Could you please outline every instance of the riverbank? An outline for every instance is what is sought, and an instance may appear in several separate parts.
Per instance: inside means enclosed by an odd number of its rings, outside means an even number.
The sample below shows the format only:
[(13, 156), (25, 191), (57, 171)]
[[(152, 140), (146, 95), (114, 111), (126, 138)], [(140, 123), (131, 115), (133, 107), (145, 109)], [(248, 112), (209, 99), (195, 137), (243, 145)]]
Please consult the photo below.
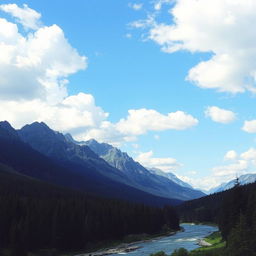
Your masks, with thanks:
[(166, 237), (174, 235), (178, 232), (182, 232), (183, 230), (181, 226), (181, 229), (176, 231), (171, 231), (163, 234), (151, 235), (147, 235), (146, 238), (144, 233), (144, 239), (137, 240), (133, 242), (127, 243), (121, 242), (120, 244), (106, 248), (102, 248), (93, 252), (86, 253), (74, 254), (71, 256), (105, 256), (114, 254), (118, 254), (131, 252), (137, 250), (141, 248), (142, 247), (138, 245), (142, 243), (152, 242), (154, 240), (158, 240), (163, 238)]
[(216, 255), (220, 255), (220, 254), (223, 250), (224, 249), (226, 244), (225, 241), (223, 241), (222, 237), (219, 231), (217, 231), (208, 236), (203, 239), (200, 239), (200, 241), (198, 243), (201, 247), (194, 250), (189, 253), (189, 256), (199, 256)]

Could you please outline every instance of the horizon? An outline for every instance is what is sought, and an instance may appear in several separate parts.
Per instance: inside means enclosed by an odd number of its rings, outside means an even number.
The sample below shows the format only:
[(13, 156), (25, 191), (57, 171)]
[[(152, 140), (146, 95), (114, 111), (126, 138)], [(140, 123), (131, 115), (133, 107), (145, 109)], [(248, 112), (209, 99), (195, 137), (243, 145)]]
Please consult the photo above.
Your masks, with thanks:
[(0, 120), (6, 120), (16, 129), (35, 121), (44, 122), (52, 129), (64, 133), (69, 133), (78, 141), (93, 139), (116, 146), (147, 168), (154, 167), (174, 174), (179, 178), (195, 187), (203, 190), (210, 189), (244, 174), (256, 173), (256, 116), (252, 110), (256, 108), (255, 95), (256, 91), (255, 84), (256, 65), (253, 60), (256, 51), (253, 45), (256, 40), (253, 32), (247, 33), (248, 27), (246, 20), (255, 19), (256, 3), (243, 2), (192, 0), (188, 2), (182, 0), (130, 1), (119, 2), (112, 0), (104, 2), (97, 0), (92, 2), (79, 0), (74, 4), (57, 1), (9, 1), (3, 0), (0, 5), (0, 73)]

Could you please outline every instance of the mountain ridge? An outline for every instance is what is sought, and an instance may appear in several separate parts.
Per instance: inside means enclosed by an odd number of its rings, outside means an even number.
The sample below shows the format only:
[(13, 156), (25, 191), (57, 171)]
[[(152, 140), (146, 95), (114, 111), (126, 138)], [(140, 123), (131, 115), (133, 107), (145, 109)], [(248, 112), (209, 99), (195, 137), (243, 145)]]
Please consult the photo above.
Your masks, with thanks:
[(115, 167), (121, 171), (127, 174), (138, 186), (140, 188), (148, 192), (159, 193), (163, 193), (162, 195), (169, 193), (173, 195), (176, 193), (177, 198), (185, 200), (192, 199), (204, 196), (205, 194), (200, 191), (195, 190), (188, 185), (184, 186), (175, 182), (168, 177), (161, 175), (149, 170), (136, 161), (126, 153), (108, 144), (104, 143), (100, 143), (93, 139), (82, 143), (89, 146), (93, 151), (105, 160), (111, 165)]

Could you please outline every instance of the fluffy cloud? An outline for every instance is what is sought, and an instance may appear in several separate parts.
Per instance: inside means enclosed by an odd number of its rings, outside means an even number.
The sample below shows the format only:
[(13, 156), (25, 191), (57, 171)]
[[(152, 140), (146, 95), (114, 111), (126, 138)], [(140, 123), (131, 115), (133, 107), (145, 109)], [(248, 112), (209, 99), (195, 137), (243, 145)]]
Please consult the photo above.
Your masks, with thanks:
[(256, 120), (252, 120), (250, 121), (245, 121), (243, 126), (242, 129), (243, 130), (246, 132), (251, 133), (256, 133)]
[(238, 156), (237, 152), (233, 150), (231, 150), (227, 152), (224, 157), (225, 160), (235, 160)]
[(233, 112), (229, 110), (222, 109), (218, 107), (214, 106), (210, 106), (212, 107), (207, 107), (207, 109), (205, 111), (205, 115), (206, 117), (210, 117), (213, 121), (225, 124), (229, 123), (235, 120), (236, 118), (236, 114)]
[(125, 134), (141, 135), (149, 131), (160, 131), (173, 129), (174, 130), (184, 130), (192, 127), (198, 124), (198, 120), (192, 116), (181, 111), (174, 112), (164, 115), (154, 110), (150, 109), (140, 109), (136, 110), (128, 110), (129, 116), (125, 119), (121, 119), (117, 124), (117, 129), (121, 132)]
[(3, 4), (1, 5), (0, 6), (0, 10), (10, 14), (11, 15), (16, 18), (16, 21), (24, 26), (24, 28), (30, 29), (34, 29), (34, 30), (38, 29), (41, 25), (40, 18), (41, 18), (41, 14), (30, 8), (25, 4), (24, 3), (23, 8), (18, 7), (16, 4)]
[(86, 129), (100, 125), (102, 121), (108, 117), (108, 113), (105, 113), (101, 108), (96, 106), (93, 96), (88, 94), (80, 93), (78, 95), (70, 96), (63, 99), (61, 103), (52, 105), (39, 99), (28, 101), (2, 101), (0, 105), (0, 120), (8, 120), (16, 128), (20, 128), (25, 124), (34, 122), (35, 121), (45, 121), (52, 129), (64, 132), (71, 132), (75, 136), (86, 131)]
[(256, 160), (256, 149), (254, 148), (250, 148), (249, 150), (241, 154), (241, 158), (245, 160), (250, 161), (250, 160), (253, 161), (254, 164)]
[(228, 151), (224, 156), (224, 160), (229, 160), (231, 163), (220, 165), (212, 168), (212, 172), (209, 176), (197, 178), (190, 175), (186, 176), (178, 176), (183, 180), (193, 185), (194, 187), (206, 190), (206, 191), (212, 188), (216, 187), (222, 183), (227, 182), (240, 176), (245, 174), (252, 173), (256, 173), (256, 148), (251, 148), (244, 152), (239, 155), (236, 151), (232, 150)]
[(67, 41), (61, 28), (56, 25), (42, 27), (35, 31), (22, 35), (19, 31), (17, 25), (4, 19), (0, 18), (0, 52), (1, 56), (0, 63), (0, 99), (4, 99), (29, 100), (37, 98), (52, 103), (57, 103), (67, 96), (66, 85), (68, 82), (67, 77), (72, 74), (82, 69), (86, 69), (86, 57), (80, 56), (74, 48)]
[(231, 177), (235, 177), (234, 176), (243, 174), (247, 169), (249, 166), (248, 167), (248, 162), (245, 160), (237, 160), (236, 162), (228, 165), (214, 167), (213, 170), (214, 176), (221, 176), (222, 180), (223, 178), (227, 178), (229, 180), (233, 178)]
[[(247, 91), (256, 92), (255, 84), (256, 74), (256, 66), (255, 62), (256, 54), (256, 31), (251, 29), (251, 24), (256, 23), (256, 2), (251, 0), (246, 1), (242, 0), (230, 1), (232, 0), (189, 0), (176, 0), (174, 6), (169, 11), (170, 16), (172, 16), (173, 23), (168, 24), (156, 22), (146, 23), (149, 27), (149, 34), (148, 38), (160, 45), (163, 51), (170, 53), (182, 50), (186, 50), (190, 52), (203, 52), (212, 53), (211, 59), (201, 62), (190, 70), (188, 74), (187, 79), (202, 88), (206, 88), (215, 89), (221, 92), (240, 93)], [(160, 10), (163, 2), (169, 2), (160, 0), (155, 4), (154, 8)]]
[(103, 142), (107, 142), (117, 146), (122, 142), (128, 142), (135, 141), (138, 136), (146, 133), (149, 131), (179, 130), (190, 129), (193, 126), (198, 124), (198, 120), (191, 116), (181, 111), (171, 113), (164, 115), (154, 110), (144, 109), (138, 109), (136, 110), (129, 110), (126, 118), (122, 119), (116, 123), (112, 123), (108, 121), (102, 122), (99, 126), (89, 130), (84, 133), (77, 136), (77, 139), (82, 140), (87, 140), (93, 138), (99, 141)]
[(148, 151), (150, 152), (141, 153), (136, 157), (136, 161), (137, 161), (144, 166), (150, 168), (157, 168), (162, 170), (166, 172), (170, 172), (174, 171), (180, 167), (181, 165), (176, 159), (172, 158), (157, 158), (153, 157), (153, 151)]
[(219, 184), (224, 182), (229, 181), (237, 176), (239, 176), (248, 173), (255, 173), (256, 161), (256, 150), (255, 148), (251, 148), (246, 151), (240, 154), (240, 156), (233, 150), (228, 151), (225, 156), (224, 158), (229, 160), (233, 162), (232, 163), (225, 165), (218, 166), (213, 168), (213, 176), (211, 177), (215, 182), (219, 182)]

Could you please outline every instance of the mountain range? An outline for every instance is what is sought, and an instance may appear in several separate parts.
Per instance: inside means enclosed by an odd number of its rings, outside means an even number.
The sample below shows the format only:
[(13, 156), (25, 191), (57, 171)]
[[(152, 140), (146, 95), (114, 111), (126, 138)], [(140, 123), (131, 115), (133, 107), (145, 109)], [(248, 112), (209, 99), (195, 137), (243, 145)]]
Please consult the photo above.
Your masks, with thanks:
[[(208, 191), (207, 190), (207, 194), (211, 194), (223, 191), (230, 189), (234, 187), (237, 181), (237, 179), (234, 179), (228, 182), (224, 183)], [(238, 179), (238, 180), (241, 185), (245, 185), (250, 183), (254, 183), (256, 180), (256, 174), (244, 174), (246, 175), (241, 175)]]
[(204, 196), (202, 192), (192, 188), (178, 180), (175, 181), (175, 176), (165, 177), (154, 171), (148, 170), (130, 157), (125, 153), (114, 147), (105, 143), (99, 143), (95, 140), (79, 143), (74, 140), (71, 135), (64, 135), (51, 129), (44, 123), (37, 122), (25, 126), (19, 130), (14, 130), (8, 122), (0, 122), (0, 163), (10, 167), (18, 173), (46, 182), (84, 191), (89, 193), (111, 197), (117, 197), (122, 199), (158, 205), (170, 204), (177, 204), (183, 200), (187, 200), (197, 198)]
[(133, 160), (129, 155), (114, 147), (108, 144), (104, 143), (100, 143), (93, 139), (82, 143), (88, 146), (98, 155), (102, 158), (113, 167), (117, 168), (122, 173), (128, 176), (131, 181), (131, 185), (146, 192), (161, 196), (166, 197), (176, 198), (182, 200), (187, 200), (197, 198), (204, 196), (202, 192), (194, 189), (190, 186), (177, 178), (174, 174), (168, 173), (164, 173), (160, 170), (149, 170), (143, 166), (139, 163)]

